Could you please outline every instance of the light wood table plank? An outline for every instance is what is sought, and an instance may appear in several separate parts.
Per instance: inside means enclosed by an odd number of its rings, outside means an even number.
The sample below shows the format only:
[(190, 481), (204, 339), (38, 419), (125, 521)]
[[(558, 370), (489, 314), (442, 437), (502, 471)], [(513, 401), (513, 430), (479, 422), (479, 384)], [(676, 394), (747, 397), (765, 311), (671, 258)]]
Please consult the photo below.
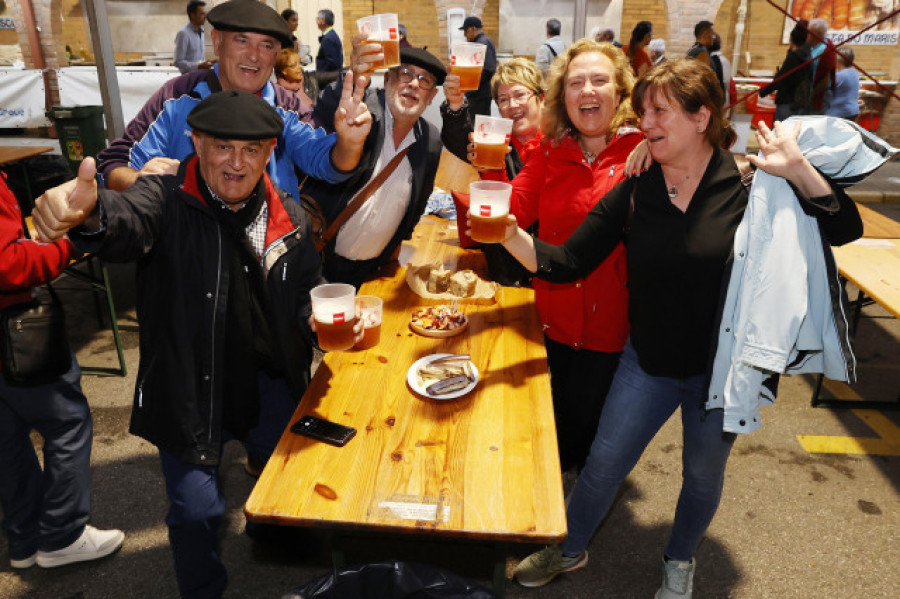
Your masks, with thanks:
[[(503, 542), (553, 543), (565, 537), (566, 526), (554, 420), (544, 344), (531, 289), (501, 288), (497, 303), (489, 305), (463, 304), (471, 325), (465, 333), (445, 340), (418, 336), (407, 328), (412, 309), (430, 303), (414, 294), (405, 283), (405, 269), (399, 267), (362, 287), (361, 293), (379, 295), (385, 302), (380, 345), (368, 351), (332, 352), (325, 357), (293, 418), (312, 414), (355, 427), (359, 434), (341, 449), (285, 432), (244, 507), (248, 518), (255, 521), (384, 532), (410, 532)], [(469, 353), (482, 375), (476, 389), (465, 397), (441, 402), (419, 397), (406, 384), (408, 366), (421, 357), (438, 352)], [(460, 249), (452, 224), (427, 216), (416, 229), (412, 242), (415, 264), (437, 259), (459, 268), (484, 268), (482, 253)]]
[(841, 275), (896, 317), (900, 319), (900, 239), (863, 239), (833, 249)]
[(895, 220), (876, 211), (868, 207), (863, 204), (857, 203), (857, 207), (863, 222), (864, 227), (863, 238), (894, 239), (900, 238), (900, 223)]
[(54, 148), (47, 146), (0, 146), (0, 164), (4, 164), (33, 157), (52, 151)]

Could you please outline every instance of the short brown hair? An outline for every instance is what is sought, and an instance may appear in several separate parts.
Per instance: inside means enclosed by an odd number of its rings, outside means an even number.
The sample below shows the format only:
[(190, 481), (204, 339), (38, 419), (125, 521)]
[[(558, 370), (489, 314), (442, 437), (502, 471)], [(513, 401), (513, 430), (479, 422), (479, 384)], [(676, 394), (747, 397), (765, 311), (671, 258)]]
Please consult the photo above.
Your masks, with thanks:
[(292, 58), (296, 57), (299, 62), (300, 58), (298, 53), (291, 48), (284, 48), (279, 53), (276, 59), (276, 62), (273, 69), (276, 77), (286, 79), (285, 74), (285, 70)]
[(497, 101), (500, 85), (522, 85), (530, 90), (536, 95), (541, 96), (545, 93), (544, 76), (539, 67), (531, 60), (524, 58), (514, 58), (503, 63), (498, 63), (496, 71), (491, 80), (491, 92), (493, 99)]
[(565, 86), (568, 68), (572, 60), (581, 54), (598, 53), (607, 57), (612, 63), (615, 69), (614, 78), (616, 93), (620, 95), (620, 102), (610, 122), (607, 140), (611, 139), (621, 126), (635, 120), (631, 102), (632, 90), (634, 86), (634, 75), (629, 63), (622, 50), (607, 42), (599, 43), (585, 38), (577, 41), (573, 44), (551, 64), (547, 79), (547, 93), (543, 110), (544, 122), (542, 126), (543, 133), (552, 139), (559, 140), (568, 132), (574, 128), (568, 115), (565, 104)]
[(707, 142), (714, 147), (728, 149), (738, 137), (723, 112), (724, 93), (715, 73), (709, 66), (687, 58), (680, 58), (664, 62), (652, 68), (642, 77), (634, 87), (633, 96), (634, 109), (638, 117), (642, 117), (644, 110), (643, 104), (646, 97), (653, 98), (659, 91), (670, 101), (678, 105), (685, 111), (695, 115), (703, 105), (710, 111), (710, 119), (705, 134)]

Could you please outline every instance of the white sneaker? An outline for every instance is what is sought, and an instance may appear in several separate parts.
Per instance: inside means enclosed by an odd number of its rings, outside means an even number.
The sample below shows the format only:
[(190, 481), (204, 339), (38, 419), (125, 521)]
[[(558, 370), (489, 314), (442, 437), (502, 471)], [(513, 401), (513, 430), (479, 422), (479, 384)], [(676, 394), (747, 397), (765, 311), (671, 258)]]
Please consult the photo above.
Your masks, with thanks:
[(51, 552), (38, 551), (36, 558), (37, 565), (44, 568), (49, 568), (61, 566), (73, 563), (98, 559), (111, 554), (116, 551), (122, 546), (125, 536), (121, 530), (99, 530), (92, 526), (86, 525), (82, 535), (68, 547)]
[(32, 567), (36, 563), (37, 551), (35, 553), (25, 558), (17, 560), (15, 559), (10, 559), (10, 564), (13, 569), (26, 569)]
[(663, 582), (660, 588), (655, 595), (655, 599), (690, 599), (692, 596), (692, 584), (696, 561), (693, 559), (689, 562), (669, 560), (663, 562)]

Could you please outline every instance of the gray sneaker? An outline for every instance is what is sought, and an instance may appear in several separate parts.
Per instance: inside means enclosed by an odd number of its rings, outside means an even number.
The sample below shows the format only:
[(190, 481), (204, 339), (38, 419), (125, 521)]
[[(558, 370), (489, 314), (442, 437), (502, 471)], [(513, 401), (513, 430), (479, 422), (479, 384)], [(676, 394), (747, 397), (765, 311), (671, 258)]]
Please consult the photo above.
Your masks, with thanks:
[(522, 586), (531, 587), (539, 587), (548, 583), (559, 574), (583, 568), (588, 562), (588, 551), (584, 551), (576, 557), (569, 557), (563, 556), (559, 545), (551, 545), (527, 557), (518, 564), (515, 570), (515, 578)]
[(84, 531), (77, 540), (67, 547), (54, 551), (47, 552), (38, 550), (36, 558), (37, 565), (44, 568), (51, 568), (77, 562), (95, 560), (106, 556), (116, 551), (122, 546), (125, 535), (121, 530), (99, 530), (92, 526), (86, 525)]
[(696, 560), (693, 559), (689, 562), (669, 560), (663, 562), (663, 581), (662, 585), (655, 595), (655, 599), (674, 599), (685, 598), (690, 599), (692, 596), (692, 582), (696, 564)]

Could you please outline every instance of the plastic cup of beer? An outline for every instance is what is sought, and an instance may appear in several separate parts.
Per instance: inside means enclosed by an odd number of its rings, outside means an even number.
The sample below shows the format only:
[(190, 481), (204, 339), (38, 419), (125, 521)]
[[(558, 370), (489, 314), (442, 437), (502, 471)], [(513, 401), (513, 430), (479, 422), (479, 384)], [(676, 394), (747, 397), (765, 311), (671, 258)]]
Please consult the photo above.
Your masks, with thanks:
[(387, 13), (368, 16), (358, 19), (357, 22), (360, 33), (366, 34), (368, 41), (378, 43), (382, 46), (384, 57), (383, 61), (373, 64), (373, 68), (391, 68), (400, 65), (398, 15), (393, 13)]
[(475, 155), (472, 161), (473, 165), (480, 167), (492, 169), (504, 169), (506, 156), (513, 124), (512, 119), (493, 117), (482, 115), (476, 115), (474, 124), (473, 139), (475, 146)]
[(483, 243), (501, 243), (505, 238), (512, 186), (508, 183), (497, 181), (484, 180), (471, 183), (469, 188), (470, 194), (469, 216), (470, 220), (470, 237), (475, 241)]
[(338, 351), (350, 349), (354, 344), (354, 336), (353, 328), (356, 322), (355, 301), (355, 287), (349, 284), (333, 283), (320, 285), (312, 289), (310, 293), (313, 314), (320, 348), (326, 351)]
[(374, 296), (362, 295), (356, 297), (356, 305), (360, 310), (360, 314), (364, 324), (364, 335), (362, 339), (354, 345), (355, 349), (362, 350), (369, 349), (375, 346), (379, 343), (382, 322), (383, 302), (381, 298)]
[(479, 86), (487, 48), (484, 44), (466, 42), (453, 44), (451, 51), (451, 73), (460, 77), (460, 90), (477, 90)]

